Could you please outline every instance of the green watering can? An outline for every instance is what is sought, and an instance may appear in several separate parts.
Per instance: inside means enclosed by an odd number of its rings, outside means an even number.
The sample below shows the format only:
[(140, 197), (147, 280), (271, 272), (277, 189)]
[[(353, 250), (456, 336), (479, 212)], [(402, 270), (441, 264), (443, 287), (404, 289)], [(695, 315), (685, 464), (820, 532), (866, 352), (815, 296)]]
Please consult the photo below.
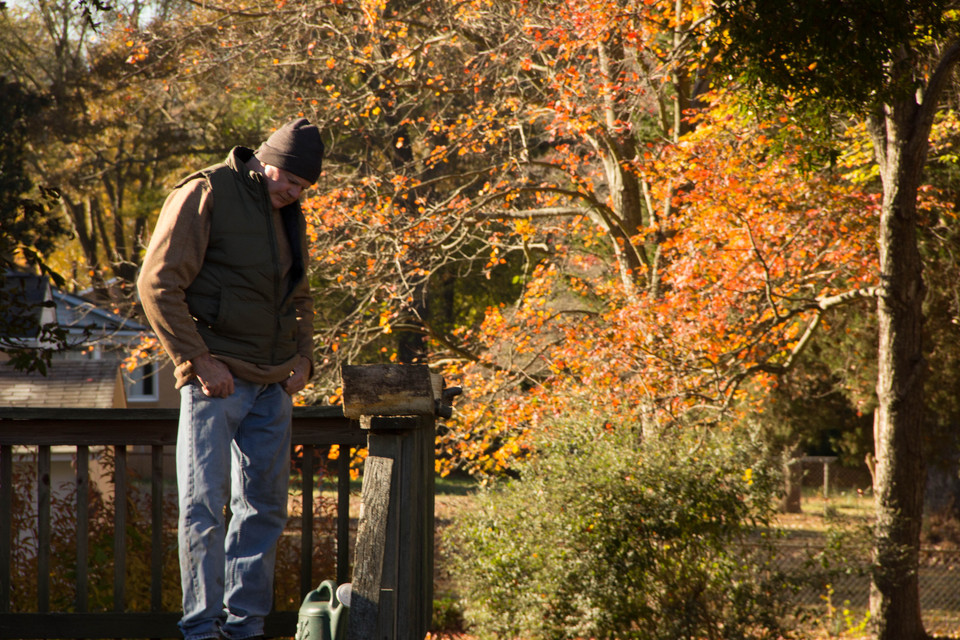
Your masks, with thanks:
[(338, 590), (334, 581), (326, 580), (316, 589), (307, 594), (299, 611), (298, 625), (295, 640), (346, 640), (349, 609), (349, 585), (342, 585), (340, 590), (346, 602), (341, 602), (338, 598)]

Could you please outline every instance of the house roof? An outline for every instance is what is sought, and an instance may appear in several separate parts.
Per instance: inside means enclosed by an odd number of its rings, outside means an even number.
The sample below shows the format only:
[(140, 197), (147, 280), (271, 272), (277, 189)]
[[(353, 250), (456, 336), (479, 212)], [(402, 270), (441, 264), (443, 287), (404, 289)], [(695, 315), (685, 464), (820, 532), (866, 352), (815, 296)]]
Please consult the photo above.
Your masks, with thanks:
[(107, 310), (86, 298), (81, 296), (63, 291), (54, 287), (52, 291), (52, 298), (56, 302), (57, 318), (60, 325), (69, 328), (83, 328), (88, 327), (100, 333), (138, 333), (150, 330), (147, 327), (133, 320)]
[(3, 274), (0, 296), (0, 336), (29, 344), (31, 339), (37, 340), (42, 325), (54, 324), (68, 333), (67, 345), (70, 349), (96, 344), (112, 347), (126, 345), (151, 330), (143, 324), (101, 306), (89, 298), (51, 286), (49, 276), (12, 271)]
[(0, 406), (15, 407), (73, 407), (96, 408), (121, 408), (126, 406), (125, 390), (117, 359), (65, 361), (52, 361), (45, 376), (35, 372), (29, 374), (15, 369), (7, 364), (0, 364)]

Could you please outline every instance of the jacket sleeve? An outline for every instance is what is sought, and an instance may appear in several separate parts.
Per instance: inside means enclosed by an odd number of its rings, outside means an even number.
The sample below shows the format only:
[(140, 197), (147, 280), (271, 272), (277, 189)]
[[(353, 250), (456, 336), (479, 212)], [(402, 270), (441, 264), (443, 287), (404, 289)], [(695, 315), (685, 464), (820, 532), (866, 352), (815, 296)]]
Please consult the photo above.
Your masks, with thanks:
[(146, 252), (137, 284), (138, 291), (145, 314), (165, 350), (177, 366), (209, 351), (197, 330), (186, 302), (185, 291), (197, 276), (203, 263), (210, 234), (210, 214), (212, 210), (212, 195), (205, 179), (194, 179), (172, 192), (165, 202)]

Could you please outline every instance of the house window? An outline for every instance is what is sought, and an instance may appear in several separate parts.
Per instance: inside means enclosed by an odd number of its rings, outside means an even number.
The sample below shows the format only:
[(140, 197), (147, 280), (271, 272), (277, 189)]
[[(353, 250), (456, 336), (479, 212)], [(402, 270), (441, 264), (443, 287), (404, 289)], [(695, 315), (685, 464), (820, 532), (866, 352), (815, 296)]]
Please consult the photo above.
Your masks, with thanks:
[(127, 386), (127, 402), (150, 402), (158, 400), (158, 389), (155, 363), (148, 362), (135, 369), (130, 375), (130, 381)]

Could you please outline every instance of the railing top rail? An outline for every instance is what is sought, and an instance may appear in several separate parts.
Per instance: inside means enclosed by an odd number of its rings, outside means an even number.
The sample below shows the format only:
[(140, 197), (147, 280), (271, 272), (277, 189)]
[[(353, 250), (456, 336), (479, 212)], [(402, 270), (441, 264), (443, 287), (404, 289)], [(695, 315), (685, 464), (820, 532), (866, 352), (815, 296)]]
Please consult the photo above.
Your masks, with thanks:
[[(176, 419), (179, 413), (179, 408), (100, 408), (78, 407), (12, 407), (0, 406), (0, 419), (32, 419), (39, 418), (72, 420), (93, 418), (107, 420), (156, 419), (162, 420)], [(293, 413), (295, 418), (344, 418), (342, 406), (294, 406)]]
[[(133, 409), (0, 407), (0, 445), (172, 445), (176, 443), (178, 409)], [(358, 421), (344, 417), (342, 408), (337, 406), (294, 407), (293, 414), (293, 444), (327, 445), (332, 444), (365, 444), (367, 435), (361, 429)]]

